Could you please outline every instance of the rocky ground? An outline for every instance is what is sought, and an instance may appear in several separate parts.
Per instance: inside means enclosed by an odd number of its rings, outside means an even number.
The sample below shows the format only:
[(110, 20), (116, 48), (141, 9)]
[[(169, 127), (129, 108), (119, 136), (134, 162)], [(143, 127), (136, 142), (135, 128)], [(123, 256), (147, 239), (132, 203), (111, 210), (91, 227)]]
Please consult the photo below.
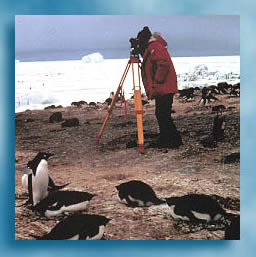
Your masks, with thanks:
[[(15, 187), (16, 204), (15, 227), (17, 240), (27, 240), (34, 239), (33, 235), (39, 236), (45, 234), (57, 223), (58, 219), (49, 220), (36, 216), (32, 211), (21, 205), (27, 200), (26, 189), (22, 188), (21, 183), (22, 170), (31, 159), (40, 151), (49, 151), (55, 154), (49, 161), (49, 172), (55, 183), (60, 184), (71, 182), (65, 190), (79, 190), (97, 194), (90, 203), (88, 213), (100, 214), (111, 218), (111, 222), (107, 225), (104, 239), (109, 240), (148, 240), (205, 239), (216, 240), (223, 239), (225, 223), (206, 226), (189, 224), (175, 221), (170, 217), (168, 207), (164, 205), (146, 208), (129, 208), (118, 201), (115, 185), (134, 179), (143, 181), (151, 185), (159, 198), (183, 195), (189, 193), (202, 193), (214, 196), (227, 211), (239, 214), (240, 206), (240, 162), (236, 160), (230, 163), (224, 161), (228, 155), (240, 152), (240, 98), (227, 95), (218, 95), (220, 102), (214, 102), (207, 106), (199, 106), (199, 95), (192, 102), (187, 102), (177, 96), (174, 99), (173, 108), (175, 112), (172, 116), (176, 125), (182, 136), (184, 145), (177, 149), (170, 149), (167, 153), (160, 150), (147, 147), (147, 143), (151, 141), (159, 131), (154, 113), (154, 100), (144, 107), (143, 121), (145, 140), (145, 154), (140, 154), (137, 147), (127, 148), (127, 144), (136, 140), (137, 126), (133, 103), (128, 103), (128, 116), (124, 116), (124, 109), (117, 105), (112, 113), (99, 143), (96, 145), (96, 138), (107, 112), (105, 108), (89, 106), (27, 111), (16, 114), (16, 151), (15, 158), (16, 166)], [(226, 108), (223, 113), (226, 117), (225, 139), (213, 148), (205, 148), (200, 143), (200, 138), (211, 133), (214, 118), (217, 113), (212, 113), (212, 106), (223, 104)], [(64, 119), (75, 117), (79, 119), (79, 126), (73, 127), (62, 127), (61, 123), (49, 123), (49, 118), (51, 114), (58, 111), (62, 113)]]

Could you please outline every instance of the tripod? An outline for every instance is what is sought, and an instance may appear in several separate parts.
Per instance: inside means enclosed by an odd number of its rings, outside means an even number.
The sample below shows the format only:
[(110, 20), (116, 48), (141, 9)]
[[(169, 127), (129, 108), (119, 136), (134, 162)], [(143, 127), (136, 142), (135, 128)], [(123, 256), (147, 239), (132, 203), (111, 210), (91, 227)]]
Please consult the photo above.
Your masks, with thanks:
[[(139, 62), (140, 62), (138, 57), (130, 57), (120, 81), (119, 85), (113, 98), (107, 114), (105, 118), (101, 128), (97, 136), (96, 137), (97, 142), (99, 142), (100, 138), (102, 135), (105, 127), (113, 108), (115, 104), (115, 102), (121, 90), (127, 74), (129, 70), (130, 66), (132, 66), (133, 85), (134, 95), (135, 112), (137, 117), (137, 121), (138, 139), (139, 152), (142, 153), (144, 152), (144, 142), (143, 125), (142, 118), (143, 110), (142, 106), (141, 89), (140, 77), (139, 66)], [(135, 68), (133, 67), (137, 64), (138, 85), (135, 85)]]

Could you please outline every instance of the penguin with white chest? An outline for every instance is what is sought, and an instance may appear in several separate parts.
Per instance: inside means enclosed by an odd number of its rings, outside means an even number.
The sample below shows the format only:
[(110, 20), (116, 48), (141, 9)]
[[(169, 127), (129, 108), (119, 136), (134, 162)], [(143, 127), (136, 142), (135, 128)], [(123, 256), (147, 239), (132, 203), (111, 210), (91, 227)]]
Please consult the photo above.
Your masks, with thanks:
[[(35, 205), (34, 206), (38, 203), (48, 195), (48, 186), (49, 182), (48, 167), (48, 159), (55, 154), (44, 152), (39, 152), (32, 161), (29, 161), (27, 167), (32, 170), (32, 205)], [(28, 185), (29, 195), (31, 195), (31, 186), (29, 182)]]
[(64, 219), (57, 224), (49, 233), (36, 239), (40, 240), (99, 240), (103, 237), (104, 231), (106, 224), (111, 220), (103, 216), (98, 215), (80, 214), (74, 214), (76, 215), (69, 216)]
[(148, 207), (153, 205), (157, 205), (165, 203), (165, 201), (158, 198), (152, 188), (147, 184), (141, 181), (135, 180), (131, 180), (131, 181), (123, 183), (115, 187), (117, 188), (120, 201), (124, 203), (130, 207)]
[(178, 197), (172, 197), (165, 199), (171, 211), (171, 216), (175, 219), (177, 219), (192, 222), (206, 222), (206, 223), (219, 221), (218, 220), (226, 214), (225, 210), (213, 199), (209, 196), (201, 194), (189, 194), (184, 196)]
[(49, 218), (61, 215), (62, 213), (69, 212), (75, 212), (84, 211), (87, 209), (89, 201), (96, 195), (91, 194), (87, 192), (73, 191), (58, 191), (54, 193), (49, 195), (38, 203), (38, 204), (34, 206), (34, 211), (39, 212), (39, 215), (40, 214)]
[[(60, 190), (69, 185), (71, 183), (67, 183), (62, 185), (56, 185), (51, 177), (49, 176), (48, 191), (48, 193), (52, 193), (56, 191)], [(30, 177), (32, 177), (32, 173), (30, 174), (25, 174), (23, 175), (21, 180), (22, 182), (22, 187), (26, 189), (28, 189), (29, 181)]]

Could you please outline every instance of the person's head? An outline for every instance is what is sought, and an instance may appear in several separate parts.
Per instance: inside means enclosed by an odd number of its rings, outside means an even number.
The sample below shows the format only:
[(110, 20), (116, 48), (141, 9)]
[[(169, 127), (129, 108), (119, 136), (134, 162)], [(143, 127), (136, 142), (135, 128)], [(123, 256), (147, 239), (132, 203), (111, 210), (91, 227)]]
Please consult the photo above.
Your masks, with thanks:
[(146, 48), (148, 47), (148, 43), (150, 38), (152, 34), (149, 28), (150, 27), (145, 26), (137, 35), (137, 39), (139, 43), (139, 53), (140, 53), (142, 57), (144, 53)]
[(167, 47), (167, 43), (163, 38), (160, 32), (154, 32), (151, 36), (149, 40), (149, 43), (156, 41), (160, 43), (165, 47)]
[(149, 43), (150, 42), (156, 41), (159, 36), (161, 36), (161, 33), (159, 32), (154, 32), (149, 39)]

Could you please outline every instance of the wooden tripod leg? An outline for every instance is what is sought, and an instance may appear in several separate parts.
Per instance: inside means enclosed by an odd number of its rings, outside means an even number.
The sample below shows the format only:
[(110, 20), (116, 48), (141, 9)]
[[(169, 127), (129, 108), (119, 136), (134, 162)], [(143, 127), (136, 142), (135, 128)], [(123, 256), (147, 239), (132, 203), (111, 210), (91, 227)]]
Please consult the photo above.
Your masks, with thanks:
[(96, 138), (97, 143), (98, 143), (102, 135), (108, 120), (114, 106), (119, 93), (122, 87), (131, 64), (129, 60), (127, 64), (127, 65), (120, 81), (119, 85), (113, 98), (110, 106), (108, 110), (108, 112), (105, 118), (101, 128)]
[(144, 152), (144, 143), (143, 124), (143, 119), (142, 121), (143, 110), (141, 94), (140, 78), (139, 69), (139, 63), (137, 63), (138, 67), (138, 86), (135, 85), (135, 80), (133, 62), (132, 65), (133, 80), (134, 96), (135, 110), (137, 118), (137, 122), (138, 138), (139, 152), (142, 153)]
[(135, 111), (136, 112), (137, 120), (138, 138), (139, 152), (142, 153), (144, 152), (144, 142), (143, 125), (143, 119), (142, 121), (143, 109), (142, 104), (141, 93), (140, 89), (136, 89), (134, 92)]

